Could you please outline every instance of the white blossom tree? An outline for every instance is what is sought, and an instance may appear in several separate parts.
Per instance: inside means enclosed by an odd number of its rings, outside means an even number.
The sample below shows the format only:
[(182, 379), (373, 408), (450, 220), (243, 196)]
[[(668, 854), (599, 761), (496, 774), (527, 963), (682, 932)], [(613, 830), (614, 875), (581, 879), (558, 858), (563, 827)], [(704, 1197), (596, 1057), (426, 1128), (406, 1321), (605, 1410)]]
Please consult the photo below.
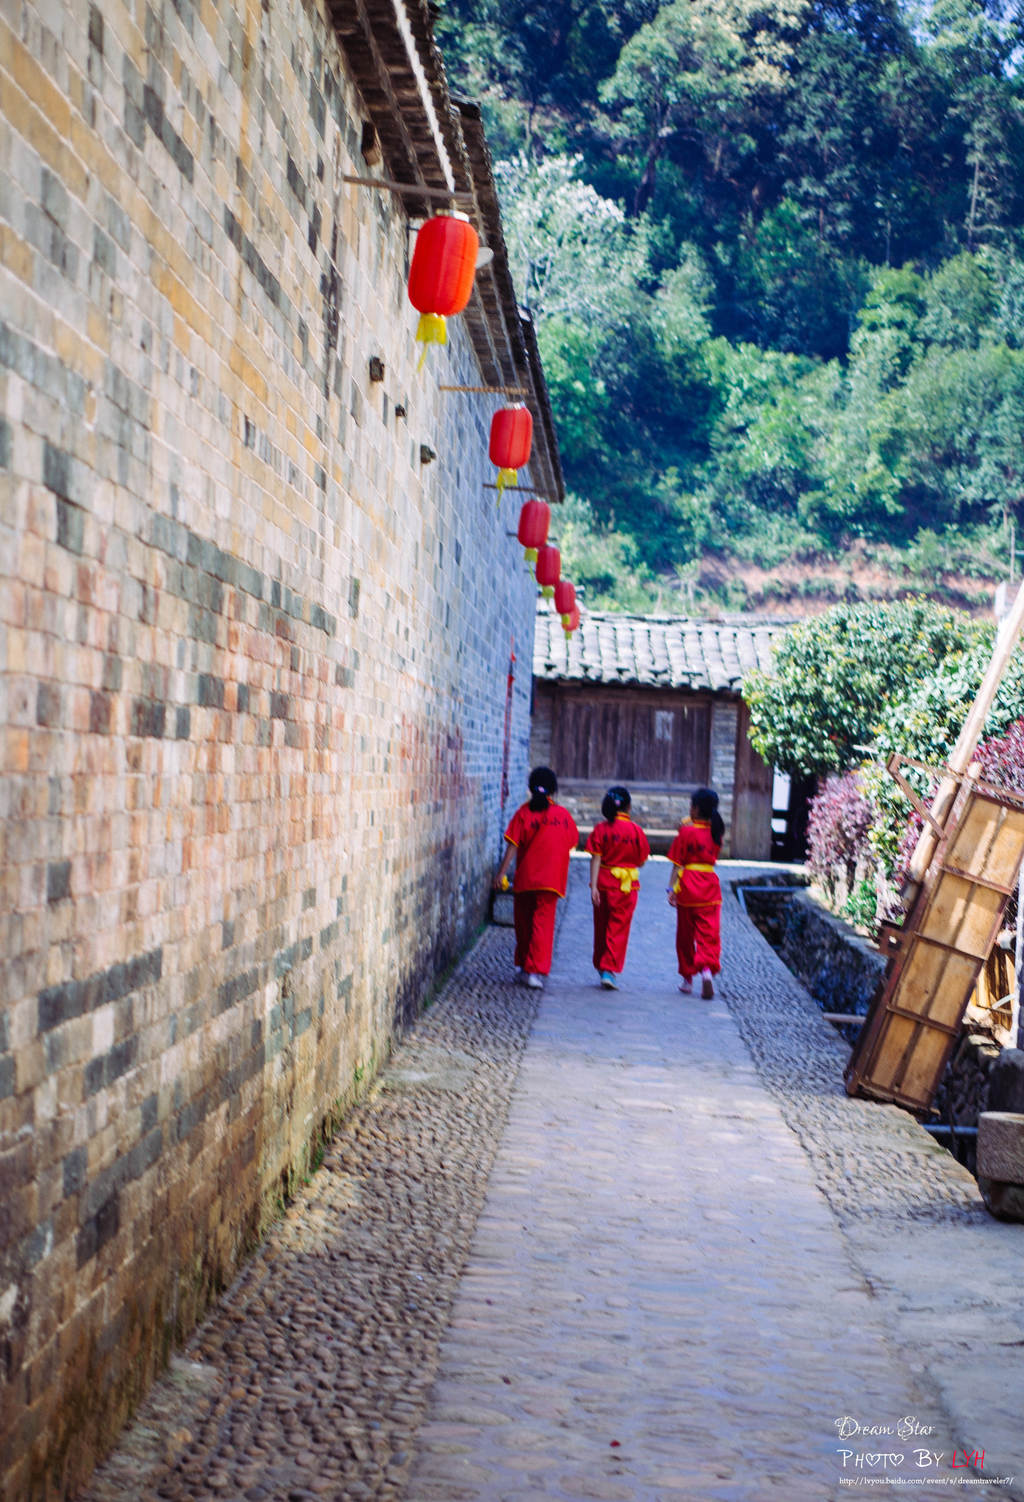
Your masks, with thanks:
[(604, 197), (579, 177), (580, 156), (552, 155), (534, 162), (522, 155), (496, 165), (505, 239), (517, 292), (538, 325), (553, 318), (594, 328), (610, 328), (626, 320), (649, 267), (649, 227), (644, 219), (629, 219), (620, 205)]

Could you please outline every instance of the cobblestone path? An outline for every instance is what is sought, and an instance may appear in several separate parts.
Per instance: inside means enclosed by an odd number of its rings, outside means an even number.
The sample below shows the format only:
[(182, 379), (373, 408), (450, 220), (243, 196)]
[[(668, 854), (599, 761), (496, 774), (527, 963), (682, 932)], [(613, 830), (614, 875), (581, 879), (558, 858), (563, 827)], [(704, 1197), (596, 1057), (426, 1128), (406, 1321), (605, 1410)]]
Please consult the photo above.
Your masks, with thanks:
[(989, 1218), (972, 1179), (902, 1111), (846, 1097), (840, 1082), (847, 1049), (747, 920), (728, 885), (757, 868), (724, 867), (726, 975), (712, 1004), (678, 995), (662, 864), (649, 866), (622, 991), (605, 994), (594, 983), (584, 862), (577, 863), (560, 930), (553, 976), (541, 998), (511, 982), (509, 931), (490, 929), (390, 1064), (372, 1095), (333, 1144), (324, 1165), (146, 1405), (122, 1447), (95, 1478), (88, 1502), (150, 1498), (389, 1499), (395, 1502), (525, 1502), (543, 1498), (616, 1502), (832, 1502), (854, 1496), (1023, 1498), (1024, 1463), (1019, 1395), (1024, 1389), (1023, 1230)]
[[(887, 1300), (876, 1297), (846, 1229), (868, 1216), (900, 1244), (908, 1221), (963, 1233), (965, 1252), (989, 1226), (971, 1179), (901, 1111), (847, 1099), (840, 1083), (846, 1048), (748, 923), (730, 892), (726, 905), (726, 981), (713, 1004), (679, 996), (675, 989), (671, 915), (657, 866), (646, 879), (625, 983), (618, 994), (595, 989), (583, 887), (575, 891), (575, 912), (562, 928), (554, 974), (538, 1015), (448, 1334), (407, 1497), (412, 1502), (514, 1502), (560, 1499), (822, 1502), (867, 1491), (937, 1496), (1009, 1494), (983, 1479), (1012, 1473), (1013, 1450), (997, 1448), (983, 1392), (967, 1429), (948, 1412), (927, 1361), (908, 1345)], [(983, 1470), (968, 1470), (962, 1451), (987, 1448)], [(837, 1419), (863, 1426), (859, 1437), (840, 1438)], [(908, 1418), (919, 1431), (903, 1439), (897, 1429)], [(1011, 1228), (995, 1227), (996, 1236), (1020, 1244)]]

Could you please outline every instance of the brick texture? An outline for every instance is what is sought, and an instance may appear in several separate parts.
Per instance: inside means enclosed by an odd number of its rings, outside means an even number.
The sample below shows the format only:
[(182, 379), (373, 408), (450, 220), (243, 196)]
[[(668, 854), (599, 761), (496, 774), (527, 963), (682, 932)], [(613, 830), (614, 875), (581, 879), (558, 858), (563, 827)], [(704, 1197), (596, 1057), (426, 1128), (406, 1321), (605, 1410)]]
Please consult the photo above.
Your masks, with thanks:
[(393, 198), (342, 183), (342, 173), (363, 174), (360, 103), (323, 15), (300, 3), (27, 3), (0, 16), (0, 813), (0, 989), (0, 1493), (13, 1499), (67, 1496), (88, 1473), (171, 1350), (228, 1280), (332, 1121), (346, 1108), (480, 922), (500, 842), (506, 680), (512, 643), (517, 656), (508, 775), (514, 793), (526, 780), (534, 588), (514, 538), (516, 499), (484, 490), (492, 398), (439, 391), (440, 383), (482, 384), (464, 329), (416, 372), (415, 315), (404, 294), (410, 228)]

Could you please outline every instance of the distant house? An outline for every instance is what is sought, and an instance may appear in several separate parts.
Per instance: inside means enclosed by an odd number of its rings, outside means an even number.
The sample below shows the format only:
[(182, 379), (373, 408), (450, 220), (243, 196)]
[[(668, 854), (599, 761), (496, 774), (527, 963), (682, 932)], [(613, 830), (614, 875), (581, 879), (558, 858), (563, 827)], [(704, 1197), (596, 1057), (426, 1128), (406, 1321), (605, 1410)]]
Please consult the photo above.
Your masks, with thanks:
[(728, 833), (724, 854), (738, 858), (767, 859), (772, 851), (772, 772), (749, 744), (749, 712), (740, 695), (744, 678), (752, 668), (771, 669), (773, 643), (790, 623), (780, 619), (735, 616), (717, 620), (585, 612), (579, 630), (567, 640), (558, 615), (542, 605), (535, 635), (531, 764), (550, 764), (559, 775), (560, 797), (572, 810), (583, 831), (599, 817), (602, 795), (613, 782), (625, 783), (632, 793), (634, 814), (649, 832), (654, 848), (663, 850), (688, 810), (689, 794), (704, 784), (717, 789)]

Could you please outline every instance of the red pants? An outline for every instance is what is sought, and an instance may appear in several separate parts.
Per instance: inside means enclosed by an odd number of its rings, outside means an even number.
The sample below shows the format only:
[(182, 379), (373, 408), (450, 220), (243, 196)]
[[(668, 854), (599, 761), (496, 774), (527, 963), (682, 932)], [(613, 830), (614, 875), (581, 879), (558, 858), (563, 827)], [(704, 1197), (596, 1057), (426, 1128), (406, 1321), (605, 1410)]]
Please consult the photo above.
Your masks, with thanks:
[(638, 901), (639, 887), (635, 883), (629, 893), (623, 893), (617, 882), (613, 889), (599, 886), (599, 904), (594, 907), (594, 935), (593, 964), (598, 971), (620, 974), (624, 968), (632, 918)]
[(689, 979), (704, 968), (718, 974), (720, 968), (721, 941), (720, 936), (720, 904), (701, 907), (677, 907), (676, 947), (679, 975)]
[(552, 955), (558, 894), (548, 890), (530, 890), (514, 893), (513, 908), (516, 941), (514, 963), (526, 973), (546, 975), (550, 972)]

